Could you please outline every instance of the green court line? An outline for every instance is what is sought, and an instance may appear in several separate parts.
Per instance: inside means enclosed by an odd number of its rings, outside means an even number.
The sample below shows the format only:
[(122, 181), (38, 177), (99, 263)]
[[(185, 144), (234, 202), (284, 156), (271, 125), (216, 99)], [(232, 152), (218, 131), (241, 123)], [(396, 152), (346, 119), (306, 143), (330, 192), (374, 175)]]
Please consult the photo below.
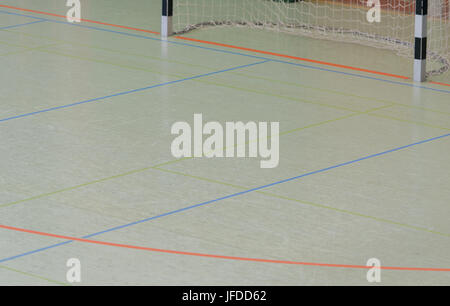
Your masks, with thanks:
[[(271, 82), (303, 88), (309, 89), (322, 92), (326, 92), (338, 95), (357, 98), (359, 99), (373, 101), (383, 103), (394, 104), (398, 106), (417, 109), (425, 111), (433, 112), (450, 116), (450, 112), (446, 112), (418, 106), (405, 104), (389, 100), (376, 98), (372, 97), (363, 96), (345, 92), (318, 87), (307, 86), (299, 83), (283, 81), (254, 75), (252, 74), (246, 74), (238, 71), (234, 71), (230, 73), (236, 75), (237, 75), (249, 78), (257, 79), (266, 81)], [(94, 46), (91, 46), (87, 44), (81, 44), (77, 43), (77, 45), (81, 45), (90, 48), (95, 48), (100, 50), (112, 52), (126, 55), (146, 58), (189, 66), (207, 69), (212, 69), (211, 67), (204, 65), (188, 63), (180, 61), (175, 60), (171, 60), (161, 57), (151, 56), (128, 52)]]
[[(174, 60), (170, 60), (165, 58), (134, 53), (122, 51), (80, 43), (75, 43), (67, 41), (61, 41), (61, 42), (89, 48), (94, 49), (130, 56), (146, 58), (154, 60), (162, 61), (187, 66), (206, 69), (212, 69), (211, 67), (204, 65), (188, 63), (180, 61)], [(346, 96), (350, 96), (361, 99), (373, 100), (373, 101), (385, 103), (392, 104), (392, 102), (387, 100), (380, 99), (360, 96), (352, 94), (319, 88), (312, 87), (294, 83), (292, 82), (286, 82), (278, 80), (260, 77), (258, 76), (236, 72), (231, 72), (231, 74), (237, 75), (249, 78), (251, 78), (288, 85), (293, 85), (299, 87), (317, 90), (322, 91), (326, 91), (334, 94), (338, 94)], [(143, 71), (147, 71), (161, 74), (160, 71), (142, 69), (141, 67), (124, 66), (124, 68), (135, 69)], [(339, 109), (354, 111), (347, 108), (340, 107)], [(107, 62), (103, 61), (102, 63), (115, 64), (111, 62)], [(70, 55), (64, 54), (59, 55), (69, 56)], [(173, 75), (179, 77), (181, 75)], [(19, 34), (25, 34), (24, 32)], [(49, 39), (49, 37), (43, 37)]]
[[(190, 158), (183, 158), (164, 163), (154, 166), (131, 171), (114, 176), (97, 180), (90, 182), (52, 192), (39, 195), (15, 202), (0, 205), (0, 207), (5, 207), (53, 195), (64, 192), (73, 190), (94, 184), (146, 171), (152, 169), (160, 170), (160, 167), (179, 162)], [(394, 102), (389, 105), (384, 106), (364, 112), (357, 112), (353, 110), (345, 108), (332, 106), (333, 108), (337, 108), (355, 112), (355, 113), (339, 118), (329, 120), (293, 130), (280, 133), (281, 136), (308, 128), (318, 126), (324, 124), (333, 122), (380, 109), (394, 106), (399, 104), (399, 103)], [(40, 51), (86, 60), (95, 61), (100, 63), (114, 65), (120, 67), (161, 74), (157, 71), (124, 65), (118, 64), (106, 61), (91, 59), (69, 55), (54, 51), (46, 50), (38, 50)], [(298, 101), (298, 99), (281, 95), (277, 95), (261, 91), (247, 89), (229, 85), (225, 85), (225, 86), (230, 88), (254, 92), (260, 94), (269, 95), (280, 98)], [(326, 91), (347, 96), (352, 96), (358, 98), (364, 98), (385, 103), (389, 100), (384, 100), (365, 97), (355, 95), (336, 91), (326, 90)], [(439, 127), (395, 118), (387, 118), (389, 119), (425, 125), (437, 128), (443, 128)], [(284, 84), (288, 84), (278, 80), (274, 80), (247, 75), (246, 76), (263, 79), (270, 81), (282, 82)], [(316, 89), (314, 88), (305, 86), (291, 82), (290, 85)], [(219, 86), (223, 86), (225, 84), (207, 81), (205, 82)], [(423, 228), (408, 226), (411, 228), (427, 230)], [(36, 48), (29, 48), (33, 50), (41, 49), (44, 47), (38, 47)], [(387, 220), (390, 223), (398, 225), (402, 223), (397, 223)], [(374, 219), (376, 217), (366, 216), (362, 215), (362, 216)], [(320, 91), (325, 89), (316, 88)], [(323, 208), (329, 208), (331, 207), (323, 206)], [(236, 74), (244, 75), (241, 72)], [(180, 75), (172, 74), (175, 76), (182, 76)], [(104, 50), (113, 51), (104, 48)], [(317, 104), (317, 102), (312, 102), (313, 104)], [(328, 107), (331, 105), (322, 105)], [(400, 104), (400, 105), (407, 106), (407, 105)]]
[[(275, 83), (309, 89), (322, 92), (326, 92), (338, 95), (357, 98), (359, 99), (373, 101), (383, 103), (393, 104), (404, 107), (418, 109), (425, 111), (433, 112), (450, 116), (450, 112), (446, 112), (423, 107), (405, 104), (389, 100), (376, 98), (372, 97), (363, 96), (330, 89), (317, 87), (307, 86), (302, 84), (263, 77), (250, 74), (246, 74), (238, 71), (234, 71), (229, 73), (245, 77), (262, 80)], [(170, 60), (162, 57), (152, 56), (118, 50), (107, 48), (95, 46), (87, 44), (67, 42), (78, 46), (82, 46), (86, 47), (125, 55), (130, 56), (146, 58), (161, 61), (183, 65), (192, 67), (208, 69), (213, 69), (210, 67), (205, 65), (195, 64), (174, 60)]]
[[(182, 74), (168, 73), (163, 74), (158, 70), (154, 70), (146, 68), (131, 66), (132, 65), (119, 64), (114, 62), (108, 61), (73, 55), (51, 50), (47, 50), (43, 47), (37, 47), (35, 48), (30, 48), (27, 50), (22, 50), (18, 52), (11, 52), (11, 54), (14, 54), (31, 50), (48, 53), (75, 59), (88, 61), (103, 64), (105, 64), (121, 68), (152, 73), (159, 75), (182, 78), (190, 76), (186, 74)], [(196, 79), (195, 81), (203, 83), (237, 90), (259, 94), (278, 98), (291, 101), (310, 104), (317, 105), (324, 107), (353, 112), (357, 112), (349, 108), (328, 104), (326, 103), (299, 98), (292, 98), (292, 97), (275, 94), (269, 92), (250, 89), (249, 88), (241, 87), (234, 86), (223, 83), (214, 82), (205, 80)]]
[(450, 128), (448, 128), (436, 125), (430, 124), (423, 122), (416, 121), (405, 119), (398, 118), (386, 115), (378, 114), (374, 114), (372, 113), (367, 115), (371, 116), (388, 119), (397, 121), (402, 122), (428, 127), (450, 131)]
[[(294, 98), (287, 96), (275, 94), (269, 92), (234, 86), (222, 83), (214, 82), (206, 80), (196, 80), (199, 82), (232, 89), (264, 95), (292, 101), (311, 104), (353, 112), (359, 114), (361, 113), (352, 109), (309, 100), (298, 98)], [(111, 65), (124, 68), (154, 73), (160, 75), (160, 71), (126, 65), (119, 64), (108, 61), (100, 60), (67, 54), (60, 52), (48, 50), (44, 50), (45, 46), (40, 46), (42, 47), (30, 48), (28, 50), (37, 50), (37, 51), (49, 53), (76, 59), (90, 61), (98, 63)], [(385, 118), (387, 119), (410, 123), (439, 129), (448, 130), (447, 128), (426, 123), (407, 120), (379, 114), (369, 114), (372, 116)], [(188, 75), (176, 74), (166, 74), (168, 76), (181, 77), (185, 77)], [(380, 100), (377, 102), (387, 102), (387, 100)], [(358, 97), (355, 95), (347, 94), (345, 95)], [(397, 104), (393, 102), (390, 106)]]
[[(334, 211), (354, 216), (356, 216), (380, 222), (398, 226), (406, 228), (430, 233), (443, 236), (450, 237), (450, 234), (433, 230), (426, 228), (412, 225), (382, 218), (364, 214), (356, 212), (349, 210), (337, 208), (335, 207), (297, 199), (263, 191), (256, 191), (257, 193), (268, 196), (290, 201), (293, 201), (301, 204)], [(236, 188), (242, 190), (246, 190), (251, 187), (246, 187), (238, 185), (207, 178), (188, 174), (176, 171), (165, 169), (158, 167), (154, 167), (153, 169), (168, 173), (174, 174), (207, 182), (218, 184), (225, 186)]]
[[(269, 96), (291, 101), (310, 104), (316, 105), (324, 107), (347, 111), (354, 112), (358, 111), (348, 108), (325, 103), (306, 99), (298, 98), (292, 98), (292, 97), (275, 94), (269, 92), (234, 86), (223, 83), (213, 82), (212, 81), (196, 79), (194, 81), (226, 88), (237, 90)], [(73, 55), (55, 51), (40, 49), (38, 51), (67, 57), (82, 60), (124, 68), (132, 70), (154, 73), (154, 74), (167, 76), (181, 78), (189, 77), (190, 75), (185, 74), (165, 73), (161, 73), (161, 71), (145, 68), (122, 64), (117, 63), (104, 60), (100, 60), (96, 59)]]
[[(340, 117), (312, 124), (305, 126), (299, 128), (293, 129), (279, 133), (278, 136), (282, 136), (297, 132), (311, 128), (323, 125), (329, 123), (331, 123), (350, 118), (356, 116), (370, 113), (371, 112), (376, 111), (387, 108), (392, 107), (392, 105), (387, 105), (375, 108), (362, 112), (354, 113), (350, 114)], [(157, 168), (168, 165), (180, 162), (181, 161), (190, 159), (194, 159), (194, 157), (186, 157), (184, 158), (178, 159), (171, 161), (166, 162), (152, 167), (153, 168)], [(232, 147), (236, 147), (242, 145), (246, 145), (253, 142), (257, 141), (259, 139), (253, 139), (240, 144), (231, 146)], [(222, 150), (229, 148), (227, 147), (223, 147)], [(270, 134), (267, 139), (271, 138)]]
[[(450, 234), (439, 232), (425, 228), (376, 217), (334, 207), (296, 199), (262, 191), (257, 192), (267, 196), (295, 202), (305, 205), (331, 210), (341, 213), (347, 214), (377, 221), (415, 230), (426, 232), (443, 236), (450, 237)], [(291, 82), (285, 82), (278, 80), (264, 78), (237, 72), (233, 72), (233, 74), (258, 79), (316, 90), (328, 92), (341, 95), (391, 104), (384, 107), (390, 107), (394, 105), (449, 115), (450, 113), (435, 110), (416, 106), (399, 103), (381, 99), (360, 96), (348, 93), (335, 91), (322, 88), (315, 88)], [(174, 171), (163, 169), (159, 167), (191, 158), (181, 159), (158, 165), (128, 172), (108, 178), (95, 181), (92, 183), (99, 183), (111, 179), (119, 178), (124, 176), (146, 171), (151, 169), (183, 176), (208, 182), (241, 189), (246, 189), (246, 187), (231, 184)], [(378, 117), (436, 128), (450, 130), (450, 129), (430, 124), (375, 114), (368, 115)], [(1, 268), (44, 280), (53, 283), (66, 286), (71, 285), (28, 273), (2, 266)], [(246, 90), (252, 92), (276, 97), (288, 100), (296, 101), (299, 99), (280, 95), (269, 94), (262, 91), (250, 90)], [(317, 123), (312, 125), (281, 133), (279, 135), (285, 135), (297, 130), (302, 130), (311, 127), (321, 125), (325, 123), (337, 121), (343, 119), (333, 119), (322, 123)], [(52, 45), (24, 49), (16, 53), (12, 52), (5, 54), (0, 54), (0, 56), (35, 50), (46, 52), (50, 50), (38, 50), (40, 49), (53, 46)], [(243, 90), (243, 88), (213, 82), (205, 81), (205, 83), (241, 90)], [(205, 66), (185, 63), (169, 60), (169, 62), (195, 67), (210, 68)], [(92, 184), (88, 183), (65, 189), (63, 191), (71, 190)], [(109, 51), (126, 54), (126, 52), (117, 51), (101, 48), (105, 51)], [(362, 114), (358, 112), (344, 117), (347, 118)], [(130, 69), (129, 66), (117, 64), (116, 66)], [(354, 110), (340, 107), (335, 108), (355, 112)], [(143, 71), (151, 72), (160, 74), (160, 72), (140, 69)], [(99, 63), (109, 64), (111, 63), (99, 60)], [(162, 60), (161, 58), (146, 56), (148, 58), (152, 58)], [(47, 193), (47, 195), (52, 195), (60, 192)], [(82, 44), (73, 44), (77, 46)], [(322, 104), (312, 103), (320, 105)], [(329, 105), (323, 105), (329, 107)], [(35, 199), (36, 197), (29, 199)]]
[[(264, 95), (275, 97), (286, 100), (311, 104), (318, 105), (325, 107), (333, 108), (346, 111), (357, 112), (354, 110), (349, 108), (332, 105), (315, 101), (311, 101), (306, 99), (294, 98), (287, 96), (275, 94), (269, 92), (234, 86), (222, 83), (219, 83), (206, 80), (196, 80), (199, 82), (232, 89), (248, 92)], [(42, 47), (32, 48), (32, 49), (37, 51), (60, 55), (66, 57), (106, 64), (129, 69), (142, 71), (154, 73), (160, 75), (160, 71), (126, 65), (119, 64), (107, 61), (71, 55), (55, 51), (43, 50), (46, 46)], [(382, 117), (388, 119), (404, 122), (413, 123), (424, 126), (446, 130), (448, 130), (447, 128), (425, 123), (417, 122), (386, 116), (375, 114), (371, 114), (371, 116)], [(184, 77), (187, 75), (175, 74), (167, 74), (169, 76), (180, 77)], [(388, 102), (384, 100), (378, 102)], [(350, 96), (355, 96), (350, 94), (346, 94)]]
[(9, 42), (1, 41), (0, 42), (2, 44), (8, 46), (17, 47), (24, 48), (28, 48), (29, 46), (20, 45), (12, 43), (8, 41)]
[(34, 47), (30, 47), (21, 45), (17, 45), (4, 42), (5, 41), (0, 41), (0, 44), (17, 47), (24, 48), (21, 50), (13, 51), (0, 54), (0, 57), (4, 57), (10, 55), (14, 55), (40, 49), (43, 48), (54, 47), (52, 46), (60, 45), (60, 43), (56, 43), (45, 45)]
[(325, 107), (330, 108), (341, 110), (353, 112), (359, 112), (357, 111), (346, 107), (338, 106), (321, 102), (315, 101), (299, 98), (295, 98), (288, 96), (276, 94), (260, 90), (258, 90), (242, 87), (235, 86), (227, 84), (210, 81), (206, 80), (202, 80), (203, 83), (211, 84), (212, 85), (226, 87), (232, 89), (249, 92), (273, 97), (291, 101), (304, 103), (316, 105)]
[[(124, 177), (130, 175), (136, 174), (150, 170), (154, 168), (160, 167), (176, 163), (187, 160), (194, 159), (194, 157), (185, 157), (147, 167), (130, 171), (120, 174), (96, 180), (70, 187), (58, 190), (53, 192), (45, 193), (24, 199), (0, 205), (0, 208), (8, 207), (30, 201), (38, 199), (55, 195), (61, 193), (75, 190), (80, 188), (89, 186), (95, 184), (104, 182), (115, 179)], [(312, 124), (298, 128), (286, 131), (279, 133), (279, 136), (287, 135), (293, 133), (314, 127), (343, 120), (351, 117), (363, 114), (381, 109), (391, 107), (389, 106), (383, 106), (367, 111), (358, 113), (354, 113), (333, 119), (328, 120)], [(237, 146), (247, 144), (250, 142), (248, 140), (246, 143), (235, 145)]]
[[(195, 80), (199, 82), (227, 88), (269, 96), (291, 101), (317, 105), (325, 107), (348, 111), (358, 114), (364, 113), (349, 108), (337, 106), (315, 101), (304, 99), (291, 97), (272, 93), (264, 91), (251, 89), (243, 87), (239, 87), (222, 83), (215, 82), (206, 80)], [(71, 55), (59, 52), (47, 50), (44, 50), (40, 48), (33, 48), (38, 51), (43, 52), (64, 56), (72, 58), (106, 64), (124, 68), (154, 73), (160, 75), (161, 73), (156, 70), (152, 70), (145, 68), (137, 67), (126, 65), (119, 64), (107, 61)], [(397, 118), (388, 116), (376, 114), (370, 114), (370, 116), (380, 117), (401, 122), (405, 122), (444, 130), (450, 130), (446, 128), (439, 126), (426, 123), (402, 119)], [(188, 75), (180, 74), (169, 74), (168, 72), (167, 76), (181, 77), (185, 77)], [(391, 103), (390, 105), (385, 105), (388, 107), (392, 107), (397, 103)], [(372, 109), (368, 112), (372, 112), (375, 110)]]
[(0, 209), (1, 208), (7, 207), (26, 202), (42, 198), (47, 197), (61, 193), (70, 191), (84, 187), (103, 182), (115, 179), (142, 172), (152, 169), (154, 167), (145, 167), (147, 168), (143, 168), (135, 170), (130, 171), (113, 176), (108, 177), (92, 181), (74, 186), (62, 189), (52, 192), (42, 194), (31, 197), (25, 199), (12, 202), (0, 205)]
[(71, 286), (70, 284), (54, 280), (44, 277), (39, 275), (26, 272), (22, 271), (12, 268), (6, 266), (0, 265), (0, 269), (3, 269), (18, 273), (24, 275), (34, 278), (44, 280), (50, 283), (51, 283), (64, 286)]
[[(426, 111), (442, 114), (450, 116), (450, 112), (441, 111), (419, 106), (405, 104), (393, 101), (371, 97), (362, 96), (335, 90), (324, 88), (308, 86), (299, 83), (282, 81), (243, 73), (234, 71), (236, 72), (230, 72), (233, 74), (277, 83), (309, 89), (317, 91), (321, 91), (339, 95), (353, 97), (355, 98), (384, 103), (394, 104), (398, 106), (416, 109)], [(193, 64), (175, 60), (171, 60), (164, 58), (155, 56), (143, 55), (141, 54), (123, 51), (86, 44), (81, 43), (57, 39), (48, 36), (31, 34), (17, 31), (18, 30), (5, 30), (5, 32), (22, 35), (35, 38), (43, 38), (69, 44), (76, 46), (80, 46), (126, 55), (132, 56), (152, 59), (166, 62), (207, 69), (213, 69), (210, 67), (205, 65)]]
[[(371, 97), (363, 96), (345, 92), (324, 88), (308, 86), (301, 84), (293, 82), (284, 81), (271, 79), (263, 77), (257, 76), (252, 76), (253, 78), (282, 84), (294, 86), (296, 87), (305, 88), (321, 92), (325, 92), (332, 93), (338, 95), (347, 96), (365, 100), (373, 101), (392, 104), (403, 107), (416, 109), (446, 115), (450, 116), (450, 112), (441, 111), (419, 106), (405, 104), (390, 100), (382, 99)], [(240, 72), (233, 72), (234, 75), (249, 76)]]

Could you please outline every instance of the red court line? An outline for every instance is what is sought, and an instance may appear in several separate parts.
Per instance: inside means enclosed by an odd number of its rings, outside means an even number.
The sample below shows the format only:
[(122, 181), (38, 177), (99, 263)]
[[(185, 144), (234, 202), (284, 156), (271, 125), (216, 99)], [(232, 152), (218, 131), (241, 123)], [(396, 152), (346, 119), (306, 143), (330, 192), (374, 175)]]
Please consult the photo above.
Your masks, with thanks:
[[(189, 41), (203, 44), (207, 44), (217, 46), (245, 51), (273, 56), (307, 62), (328, 66), (373, 74), (386, 76), (406, 80), (410, 80), (410, 77), (399, 75), (377, 71), (345, 65), (299, 57), (278, 53), (243, 47), (221, 43), (179, 36), (175, 36), (172, 38)], [(80, 19), (85, 22), (103, 25), (137, 31), (159, 35), (159, 32), (126, 26), (107, 23), (88, 19)], [(55, 17), (66, 18), (66, 16), (52, 13), (28, 9), (5, 5), (0, 5), (0, 7), (39, 14), (41, 14)], [(438, 82), (429, 82), (436, 85), (450, 86), (449, 84)]]
[(450, 84), (442, 83), (443, 82), (438, 82), (430, 81), (430, 83), (438, 85), (446, 86), (450, 86)]
[(191, 41), (204, 44), (208, 44), (218, 46), (235, 49), (268, 55), (291, 59), (313, 63), (318, 64), (340, 68), (359, 71), (364, 72), (397, 78), (403, 79), (407, 80), (409, 77), (393, 74), (387, 73), (371, 70), (344, 65), (321, 61), (293, 56), (277, 53), (266, 51), (237, 46), (226, 44), (208, 41), (202, 40), (186, 37), (178, 36), (173, 37), (179, 39)]
[[(360, 265), (329, 264), (325, 263), (300, 262), (296, 261), (278, 260), (255, 258), (240, 257), (220, 255), (200, 253), (189, 252), (161, 249), (138, 246), (114, 243), (94, 240), (73, 237), (53, 234), (3, 225), (0, 225), (0, 228), (13, 231), (26, 233), (43, 236), (87, 243), (101, 245), (123, 248), (162, 253), (199, 257), (221, 259), (238, 261), (255, 262), (281, 264), (310, 266), (329, 267), (337, 268), (360, 269), (371, 269), (372, 267)], [(385, 270), (410, 271), (446, 272), (450, 272), (450, 269), (444, 268), (426, 268), (404, 267), (382, 267), (379, 268)]]

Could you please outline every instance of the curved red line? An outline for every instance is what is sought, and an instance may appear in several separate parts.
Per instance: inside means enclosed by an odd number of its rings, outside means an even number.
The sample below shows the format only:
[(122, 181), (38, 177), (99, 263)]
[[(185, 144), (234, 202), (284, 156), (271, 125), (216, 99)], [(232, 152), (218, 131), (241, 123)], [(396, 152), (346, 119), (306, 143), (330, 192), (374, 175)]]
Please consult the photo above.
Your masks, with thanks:
[[(256, 258), (241, 257), (210, 254), (161, 249), (146, 247), (115, 243), (79, 238), (48, 233), (25, 229), (3, 225), (0, 225), (0, 228), (8, 230), (27, 233), (37, 235), (50, 237), (81, 242), (100, 245), (139, 250), (162, 253), (209, 258), (253, 262), (284, 264), (310, 266), (356, 269), (370, 269), (374, 267), (359, 265), (332, 264), (324, 263), (302, 262), (297, 261), (279, 260)], [(444, 268), (426, 268), (404, 267), (380, 267), (380, 269), (387, 270), (416, 271), (450, 272), (450, 269)]]

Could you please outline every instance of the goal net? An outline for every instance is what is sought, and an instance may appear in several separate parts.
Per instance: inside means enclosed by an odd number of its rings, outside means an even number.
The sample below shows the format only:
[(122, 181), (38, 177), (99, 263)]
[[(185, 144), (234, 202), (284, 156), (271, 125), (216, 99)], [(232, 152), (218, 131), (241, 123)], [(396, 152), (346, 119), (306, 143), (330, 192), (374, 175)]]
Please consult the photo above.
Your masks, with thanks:
[[(174, 0), (174, 30), (178, 35), (200, 28), (215, 26), (236, 26), (266, 29), (294, 34), (355, 43), (394, 50), (397, 54), (412, 58), (414, 47), (415, 0), (374, 0), (370, 2), (380, 4), (381, 14), (380, 22), (369, 22), (367, 18), (368, 13), (371, 7), (367, 0), (231, 0)], [(447, 72), (450, 68), (450, 35), (449, 0), (429, 0), (428, 21), (428, 39), (427, 58), (429, 59), (428, 74), (441, 74)]]

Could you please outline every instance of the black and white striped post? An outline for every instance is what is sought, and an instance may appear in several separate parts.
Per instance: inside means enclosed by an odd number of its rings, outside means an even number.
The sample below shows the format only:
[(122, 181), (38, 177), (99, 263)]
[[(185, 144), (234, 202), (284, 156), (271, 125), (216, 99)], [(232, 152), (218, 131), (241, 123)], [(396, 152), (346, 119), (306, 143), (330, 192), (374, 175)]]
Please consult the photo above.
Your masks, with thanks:
[(173, 34), (173, 25), (172, 21), (173, 15), (173, 0), (162, 0), (162, 18), (161, 31), (161, 35), (163, 38), (167, 38), (169, 36)]
[(428, 4), (428, 0), (416, 0), (415, 30), (415, 39), (414, 62), (414, 73), (413, 80), (419, 82), (424, 82), (426, 79), (426, 66), (427, 44), (427, 24)]

